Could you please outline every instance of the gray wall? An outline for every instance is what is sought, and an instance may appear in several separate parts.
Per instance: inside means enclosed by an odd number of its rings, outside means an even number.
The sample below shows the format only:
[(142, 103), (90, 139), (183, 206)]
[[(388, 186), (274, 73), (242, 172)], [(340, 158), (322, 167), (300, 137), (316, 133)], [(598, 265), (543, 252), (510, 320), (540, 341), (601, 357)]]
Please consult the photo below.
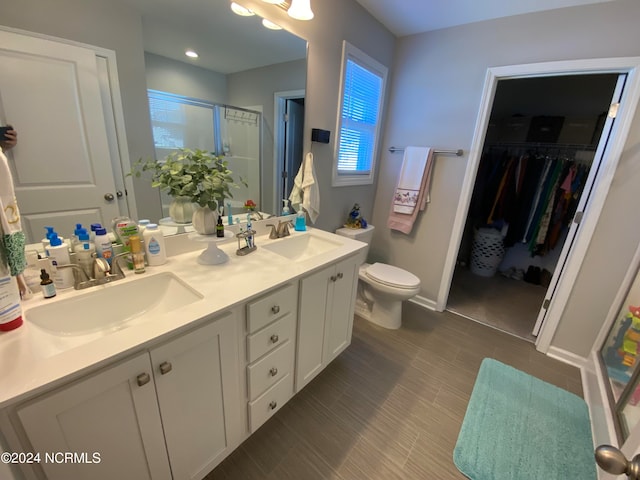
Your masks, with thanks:
[[(631, 56), (640, 56), (640, 30), (636, 27), (640, 14), (640, 2), (633, 0), (619, 0), (614, 2), (526, 15), (483, 22), (406, 37), (399, 40), (393, 69), (394, 75), (386, 124), (372, 223), (378, 226), (372, 250), (372, 255), (411, 270), (422, 279), (422, 297), (436, 301), (468, 158), (440, 156), (435, 163), (430, 204), (418, 220), (411, 235), (392, 233), (385, 227), (393, 190), (398, 177), (402, 156), (386, 152), (389, 146), (430, 145), (440, 148), (464, 148), (466, 153), (471, 145), (487, 67), (561, 60)], [(581, 356), (588, 355), (640, 239), (640, 223), (632, 221), (637, 200), (633, 186), (640, 181), (640, 119), (636, 117), (597, 229), (552, 345)]]
[(157, 55), (145, 52), (145, 68), (147, 88), (197, 99), (207, 100), (213, 103), (227, 103), (227, 79), (226, 75)]

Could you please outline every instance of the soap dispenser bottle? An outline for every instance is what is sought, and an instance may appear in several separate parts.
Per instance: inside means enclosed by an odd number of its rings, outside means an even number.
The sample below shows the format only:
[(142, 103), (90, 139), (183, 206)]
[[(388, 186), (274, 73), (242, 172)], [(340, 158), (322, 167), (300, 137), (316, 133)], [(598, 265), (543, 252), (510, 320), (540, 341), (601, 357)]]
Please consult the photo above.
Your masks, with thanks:
[(306, 231), (306, 217), (305, 213), (301, 208), (297, 213), (294, 226), (294, 230), (297, 231)]
[(282, 215), (284, 216), (290, 214), (289, 201), (288, 199), (284, 199), (282, 200), (283, 204)]

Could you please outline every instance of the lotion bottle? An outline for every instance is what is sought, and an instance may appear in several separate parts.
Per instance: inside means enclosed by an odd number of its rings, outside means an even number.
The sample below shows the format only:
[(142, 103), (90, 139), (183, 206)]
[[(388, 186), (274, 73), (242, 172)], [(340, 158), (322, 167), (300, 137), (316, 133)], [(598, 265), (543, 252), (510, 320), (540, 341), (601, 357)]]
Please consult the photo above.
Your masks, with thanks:
[(23, 322), (21, 305), (20, 300), (20, 295), (17, 282), (15, 278), (8, 274), (0, 278), (0, 331), (9, 331), (17, 328), (21, 326)]
[(113, 248), (111, 240), (105, 228), (98, 228), (95, 232), (95, 245), (97, 256), (103, 258), (111, 265), (112, 260), (113, 256)]
[(90, 279), (93, 275), (93, 258), (96, 252), (95, 244), (90, 241), (89, 234), (85, 231), (79, 234), (78, 242), (74, 248), (74, 252), (76, 253), (76, 259), (78, 264), (85, 272)]
[(50, 238), (50, 244), (46, 250), (46, 254), (50, 259), (55, 270), (53, 280), (57, 289), (64, 289), (73, 287), (74, 281), (73, 271), (69, 268), (63, 269), (58, 268), (59, 266), (71, 264), (71, 260), (69, 250), (67, 244), (63, 243), (61, 239), (54, 233)]
[(165, 246), (164, 237), (162, 231), (159, 229), (157, 224), (152, 223), (146, 226), (144, 233), (144, 245), (148, 266), (156, 266), (164, 264), (167, 260)]

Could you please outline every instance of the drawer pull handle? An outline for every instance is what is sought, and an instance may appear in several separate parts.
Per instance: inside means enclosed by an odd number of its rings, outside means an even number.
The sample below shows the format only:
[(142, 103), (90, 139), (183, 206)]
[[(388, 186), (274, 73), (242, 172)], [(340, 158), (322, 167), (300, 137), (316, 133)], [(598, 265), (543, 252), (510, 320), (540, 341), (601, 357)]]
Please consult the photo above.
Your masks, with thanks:
[(269, 404), (269, 408), (272, 410), (274, 410), (277, 406), (277, 402), (275, 401), (271, 401)]
[(340, 272), (337, 274), (337, 278), (339, 279), (342, 279), (344, 275), (342, 272)]
[(272, 367), (269, 372), (271, 376), (275, 377), (278, 373), (278, 369), (276, 367)]
[(274, 314), (278, 314), (280, 312), (280, 308), (279, 305), (274, 305), (271, 309), (272, 313)]
[(139, 386), (143, 386), (150, 382), (151, 378), (149, 374), (147, 373), (140, 373), (136, 378), (138, 387)]
[(169, 362), (164, 362), (159, 365), (159, 369), (162, 375), (164, 375), (168, 373), (172, 370), (172, 364)]
[(270, 338), (271, 342), (275, 344), (276, 343), (279, 341), (279, 336), (277, 334), (273, 334)]

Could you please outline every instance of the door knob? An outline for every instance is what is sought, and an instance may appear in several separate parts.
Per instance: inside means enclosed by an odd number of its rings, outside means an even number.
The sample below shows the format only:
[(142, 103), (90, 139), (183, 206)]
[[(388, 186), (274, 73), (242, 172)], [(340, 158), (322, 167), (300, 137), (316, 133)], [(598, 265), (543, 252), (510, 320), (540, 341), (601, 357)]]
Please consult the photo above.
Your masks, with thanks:
[(600, 445), (595, 452), (595, 458), (598, 465), (607, 472), (615, 475), (626, 474), (629, 479), (636, 480), (640, 479), (640, 455), (636, 455), (630, 462), (619, 449), (610, 445)]
[(112, 201), (116, 198), (115, 197), (113, 193), (107, 193), (104, 195), (104, 199), (108, 201)]
[(123, 192), (119, 190), (117, 192), (116, 190), (116, 195), (118, 198), (122, 198), (123, 196)]

